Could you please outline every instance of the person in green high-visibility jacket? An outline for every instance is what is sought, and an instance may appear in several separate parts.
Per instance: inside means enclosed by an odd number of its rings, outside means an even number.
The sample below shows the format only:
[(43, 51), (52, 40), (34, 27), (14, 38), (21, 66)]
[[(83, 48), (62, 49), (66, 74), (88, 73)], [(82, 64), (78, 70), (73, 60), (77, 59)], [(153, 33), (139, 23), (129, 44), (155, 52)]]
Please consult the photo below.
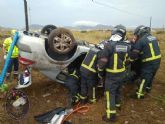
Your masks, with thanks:
[[(18, 58), (19, 54), (19, 51), (17, 47), (15, 46), (13, 50), (13, 52), (11, 58), (10, 64), (8, 66), (7, 75), (6, 73), (6, 78), (7, 80), (10, 79), (11, 75), (12, 68), (14, 65), (14, 74), (13, 72), (14, 78), (17, 78), (18, 74), (19, 64)], [(10, 49), (10, 46), (13, 40), (14, 35), (16, 31), (17, 30), (11, 30), (11, 37), (5, 39), (3, 44), (3, 48), (4, 58), (5, 60), (7, 56)]]
[(132, 60), (136, 60), (139, 59), (141, 60), (141, 64), (140, 75), (141, 81), (139, 85), (138, 89), (135, 95), (133, 95), (133, 98), (143, 99), (144, 98), (144, 94), (145, 92), (148, 93), (151, 91), (153, 79), (156, 73), (160, 66), (161, 58), (161, 56), (159, 44), (156, 37), (152, 36), (150, 33), (150, 28), (143, 25), (141, 25), (137, 27), (134, 32), (134, 40), (133, 40), (135, 43), (133, 51), (130, 56)]

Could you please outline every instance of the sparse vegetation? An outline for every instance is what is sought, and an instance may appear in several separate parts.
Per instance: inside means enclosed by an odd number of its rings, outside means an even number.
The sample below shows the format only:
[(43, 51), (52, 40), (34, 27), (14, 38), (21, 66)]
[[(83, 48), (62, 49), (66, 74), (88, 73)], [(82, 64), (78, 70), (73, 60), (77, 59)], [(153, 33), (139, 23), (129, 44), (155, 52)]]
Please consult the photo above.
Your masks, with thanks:
[(0, 47), (2, 47), (3, 41), (4, 39), (10, 36), (10, 35), (9, 31), (0, 31)]
[(165, 31), (156, 31), (156, 34), (164, 34), (165, 32)]
[(5, 38), (10, 36), (10, 35), (9, 31), (0, 31), (0, 39)]
[[(124, 92), (124, 96), (122, 99), (122, 110), (120, 111), (118, 116), (120, 116), (116, 124), (134, 124), (132, 123), (139, 124), (164, 124), (165, 116), (165, 79), (165, 63), (164, 65), (165, 59), (165, 32), (158, 33), (153, 31), (153, 35), (157, 37), (160, 42), (161, 51), (162, 55), (162, 61), (161, 66), (158, 72), (154, 81), (153, 89), (151, 95), (148, 95), (146, 99), (138, 101), (139, 100), (133, 100), (128, 97), (129, 94), (132, 90), (132, 86), (129, 90), (127, 86), (123, 90)], [(33, 116), (40, 114), (57, 107), (66, 105), (67, 94), (67, 90), (60, 84), (54, 82), (48, 79), (36, 70), (33, 70), (33, 84), (28, 88), (24, 90), (27, 92), (31, 102), (31, 107), (29, 113), (26, 118), (25, 118), (18, 123), (22, 124), (38, 124), (34, 121)], [(74, 124), (90, 123), (91, 124), (106, 124), (101, 119), (102, 114), (105, 113), (105, 101), (103, 97), (95, 104), (90, 106), (90, 111), (86, 115), (82, 115), (74, 116), (73, 119), (75, 123)], [(76, 39), (84, 40), (93, 43), (97, 43), (102, 40), (109, 39), (111, 32), (109, 31), (91, 31), (83, 32), (75, 31), (73, 33)], [(7, 124), (17, 124), (18, 122), (11, 119), (6, 115), (2, 106), (4, 101), (0, 100), (0, 123)], [(8, 34), (4, 33), (5, 32), (0, 32), (0, 43), (6, 37), (8, 37)], [(132, 38), (132, 32), (127, 32), (127, 38), (130, 39)], [(46, 93), (51, 93), (51, 95), (45, 98), (41, 96)], [(3, 61), (0, 62), (0, 68), (4, 67), (3, 66)], [(2, 52), (0, 58), (2, 61)]]
[(109, 37), (111, 33), (110, 31), (87, 31), (86, 33), (78, 32), (80, 31), (77, 31), (73, 32), (73, 33), (76, 39), (83, 40), (87, 41), (91, 43), (98, 43), (100, 41), (107, 39), (109, 39)]

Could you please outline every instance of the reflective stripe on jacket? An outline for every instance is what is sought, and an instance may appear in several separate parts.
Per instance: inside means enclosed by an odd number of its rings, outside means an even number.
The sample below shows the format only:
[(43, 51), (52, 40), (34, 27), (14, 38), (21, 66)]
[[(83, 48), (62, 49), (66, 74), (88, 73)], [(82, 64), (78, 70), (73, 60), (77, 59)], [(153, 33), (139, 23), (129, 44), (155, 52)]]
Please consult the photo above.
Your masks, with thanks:
[(97, 57), (96, 59), (97, 55), (97, 53), (95, 51), (91, 50), (87, 53), (87, 54), (83, 62), (82, 61), (81, 67), (82, 67), (94, 73), (96, 73), (96, 64), (97, 62), (96, 61)]
[[(158, 45), (157, 41), (152, 41), (148, 42), (148, 45), (147, 45), (149, 49), (150, 54), (147, 58), (143, 58), (142, 61), (142, 62), (146, 62), (158, 59), (162, 58), (161, 57), (160, 49)], [(147, 42), (147, 41), (146, 40), (146, 42)], [(144, 54), (144, 53), (143, 52), (143, 54)]]
[(140, 58), (142, 61), (143, 62), (147, 62), (152, 61), (158, 59), (162, 58), (161, 57), (160, 48), (159, 49), (159, 44), (156, 37), (155, 37), (150, 34), (145, 34), (143, 37), (138, 40), (134, 46), (134, 49), (140, 51)]
[(108, 44), (113, 47), (110, 47), (113, 49), (111, 54), (110, 54), (106, 70), (106, 72), (113, 73), (120, 73), (125, 71), (125, 64), (127, 57), (128, 59), (129, 46), (125, 43), (123, 41), (113, 42), (113, 41)]
[(79, 79), (79, 74), (77, 70), (75, 69), (71, 74), (70, 72), (70, 76), (72, 76), (76, 78), (77, 79)]

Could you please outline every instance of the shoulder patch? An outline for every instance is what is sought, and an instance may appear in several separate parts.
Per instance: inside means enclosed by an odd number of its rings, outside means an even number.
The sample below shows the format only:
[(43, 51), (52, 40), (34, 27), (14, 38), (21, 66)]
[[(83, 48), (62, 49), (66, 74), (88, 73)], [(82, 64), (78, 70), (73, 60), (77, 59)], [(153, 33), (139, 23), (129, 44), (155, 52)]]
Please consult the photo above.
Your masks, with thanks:
[(122, 45), (116, 45), (115, 49), (117, 53), (118, 52), (127, 52), (128, 50), (128, 46)]
[(147, 39), (150, 41), (156, 40), (156, 37), (152, 36), (148, 36)]

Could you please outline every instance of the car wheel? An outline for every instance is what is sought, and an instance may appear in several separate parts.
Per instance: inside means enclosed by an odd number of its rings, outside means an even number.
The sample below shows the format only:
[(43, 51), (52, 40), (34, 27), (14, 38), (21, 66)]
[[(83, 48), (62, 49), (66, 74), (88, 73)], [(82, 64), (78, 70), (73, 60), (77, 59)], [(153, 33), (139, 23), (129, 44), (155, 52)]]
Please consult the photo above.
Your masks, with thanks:
[(76, 44), (76, 43), (75, 39), (73, 35), (68, 29), (62, 28), (56, 28), (58, 29), (54, 29), (50, 34), (48, 38), (49, 46), (50, 50), (55, 52), (56, 53), (60, 54), (64, 54), (68, 53), (74, 49)]
[(51, 32), (52, 30), (57, 29), (57, 27), (53, 25), (47, 25), (43, 27), (41, 31), (41, 34), (44, 35), (48, 36)]

